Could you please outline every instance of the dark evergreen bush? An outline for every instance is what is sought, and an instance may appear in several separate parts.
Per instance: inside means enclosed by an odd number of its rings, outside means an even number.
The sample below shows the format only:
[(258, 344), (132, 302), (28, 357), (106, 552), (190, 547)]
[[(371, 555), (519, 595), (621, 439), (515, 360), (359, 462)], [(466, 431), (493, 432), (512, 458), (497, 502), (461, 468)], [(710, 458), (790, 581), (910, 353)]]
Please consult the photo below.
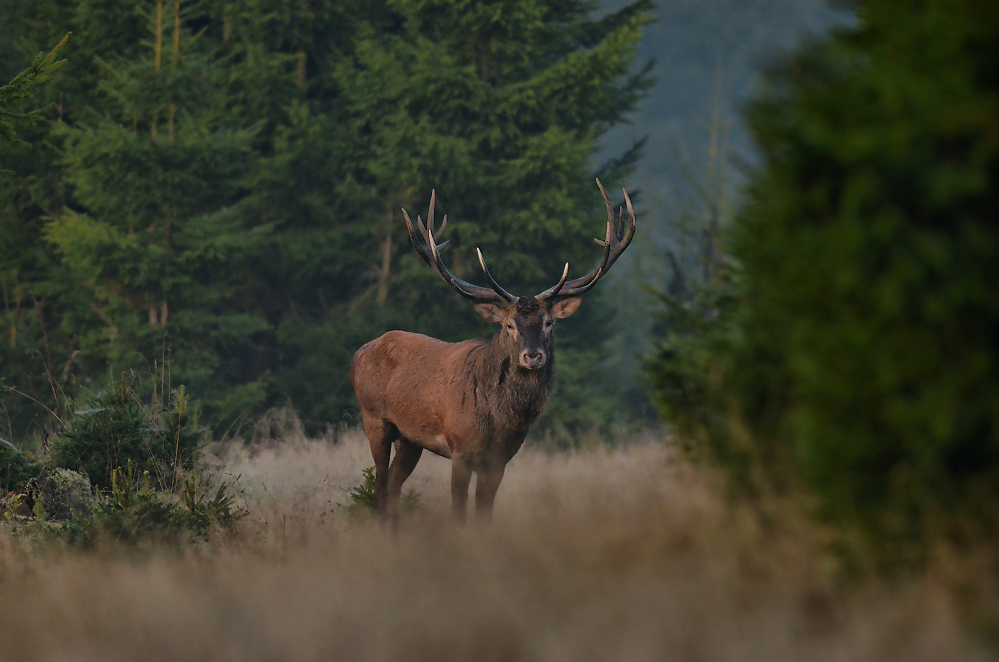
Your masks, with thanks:
[(167, 489), (179, 488), (182, 472), (193, 468), (198, 456), (201, 433), (191, 426), (189, 403), (183, 387), (172, 394), (167, 407), (158, 410), (154, 405), (144, 406), (132, 384), (124, 377), (87, 403), (87, 407), (76, 413), (65, 429), (52, 443), (51, 464), (87, 474), (94, 486), (104, 490), (111, 487), (112, 471), (131, 462), (139, 472), (149, 472), (160, 488)]
[(131, 544), (142, 542), (164, 542), (171, 543), (205, 539), (212, 528), (231, 529), (241, 514), (235, 509), (226, 484), (222, 483), (211, 499), (197, 488), (193, 477), (186, 479), (179, 502), (173, 495), (153, 490), (148, 472), (138, 474), (135, 464), (129, 463), (112, 471), (110, 490), (98, 500), (89, 516), (74, 515), (66, 524), (52, 531), (53, 535), (72, 544), (89, 545), (100, 539)]
[(676, 430), (686, 450), (696, 453), (702, 443), (711, 444), (716, 452), (725, 453), (728, 444), (718, 444), (720, 432), (727, 429), (728, 411), (719, 387), (728, 372), (731, 361), (731, 322), (738, 303), (735, 271), (730, 264), (725, 264), (716, 282), (698, 286), (695, 294), (685, 301), (665, 293), (656, 293), (664, 307), (661, 316), (665, 330), (663, 337), (654, 343), (654, 350), (644, 366), (652, 388), (654, 400), (662, 415)]
[(0, 492), (9, 492), (23, 489), (29, 480), (37, 476), (42, 469), (42, 464), (32, 457), (25, 454), (12, 445), (6, 442), (0, 442)]
[(898, 0), (863, 3), (859, 28), (801, 51), (771, 76), (767, 90), (750, 109), (749, 117), (764, 160), (752, 179), (749, 202), (738, 223), (732, 249), (745, 271), (739, 346), (733, 366), (732, 395), (759, 448), (778, 458), (816, 490), (826, 516), (858, 523), (882, 541), (914, 541), (944, 530), (954, 533), (994, 528), (999, 482), (999, 106), (999, 5), (971, 0)]

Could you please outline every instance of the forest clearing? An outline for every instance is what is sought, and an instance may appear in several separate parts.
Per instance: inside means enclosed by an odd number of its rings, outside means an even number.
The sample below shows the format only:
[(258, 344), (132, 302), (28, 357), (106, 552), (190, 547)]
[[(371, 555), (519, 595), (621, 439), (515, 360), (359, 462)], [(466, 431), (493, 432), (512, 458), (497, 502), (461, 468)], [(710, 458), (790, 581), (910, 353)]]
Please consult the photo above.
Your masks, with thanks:
[[(999, 72), (999, 4), (970, 0), (686, 0), (468, 2), (464, 0), (5, 0), (0, 3), (0, 504), (0, 660), (601, 660), (909, 662), (994, 659), (999, 651)], [(475, 515), (463, 525), (472, 473)]]
[(615, 448), (603, 446), (553, 455), (528, 447), (510, 463), (491, 525), (460, 527), (450, 520), (447, 460), (425, 457), (406, 486), (420, 492), (420, 507), (403, 519), (398, 539), (376, 521), (348, 516), (349, 492), (371, 460), (363, 434), (354, 429), (337, 442), (294, 435), (269, 446), (216, 448), (212, 460), (234, 484), (246, 513), (235, 536), (215, 535), (206, 543), (173, 547), (147, 546), (134, 550), (104, 543), (88, 553), (54, 548), (38, 552), (31, 541), (0, 534), (0, 600), (6, 606), (0, 658), (10, 660), (576, 660), (907, 660), (990, 660), (990, 653), (962, 624), (950, 577), (939, 568), (901, 586), (882, 581), (841, 583), (813, 525), (787, 518), (767, 531), (748, 510), (727, 509), (715, 480), (673, 460), (670, 446), (650, 435)]

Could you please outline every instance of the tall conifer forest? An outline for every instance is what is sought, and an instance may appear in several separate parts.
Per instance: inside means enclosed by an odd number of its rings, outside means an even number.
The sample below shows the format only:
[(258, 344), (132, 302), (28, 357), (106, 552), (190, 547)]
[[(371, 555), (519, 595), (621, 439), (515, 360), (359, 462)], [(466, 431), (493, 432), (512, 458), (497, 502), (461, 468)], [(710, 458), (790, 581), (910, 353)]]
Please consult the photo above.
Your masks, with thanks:
[[(591, 238), (602, 234), (603, 205), (594, 176), (619, 193), (640, 154), (640, 144), (620, 144), (609, 161), (596, 159), (599, 138), (633, 110), (651, 84), (649, 69), (634, 55), (652, 4), (639, 0), (607, 14), (589, 2), (520, 0), (501, 4), (430, 1), (278, 0), (6, 0), (0, 10), (0, 72), (7, 81), (70, 33), (58, 74), (19, 104), (43, 111), (47, 121), (17, 125), (16, 141), (0, 143), (0, 229), (2, 432), (18, 441), (43, 436), (57, 425), (62, 409), (124, 373), (151, 375), (186, 389), (201, 401), (201, 423), (218, 430), (232, 430), (272, 407), (293, 407), (310, 430), (357, 422), (347, 366), (356, 348), (388, 329), (402, 328), (452, 341), (492, 332), (411, 250), (400, 208), (424, 214), (433, 188), (449, 220), (445, 258), (457, 276), (479, 278), (474, 247), (480, 247), (507, 289), (530, 294), (552, 285), (568, 260), (575, 275), (591, 268), (599, 253)], [(559, 327), (560, 389), (539, 431), (606, 429), (621, 403), (603, 389), (599, 349), (608, 338), (610, 319), (596, 300)]]

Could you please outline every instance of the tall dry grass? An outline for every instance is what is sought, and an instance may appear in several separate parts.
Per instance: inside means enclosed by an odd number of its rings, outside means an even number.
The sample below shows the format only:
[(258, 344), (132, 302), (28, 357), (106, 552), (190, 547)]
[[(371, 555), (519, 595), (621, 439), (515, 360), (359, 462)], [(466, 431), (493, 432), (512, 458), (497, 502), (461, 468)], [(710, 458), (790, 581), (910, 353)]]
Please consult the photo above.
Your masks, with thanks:
[(550, 456), (527, 448), (510, 463), (491, 526), (458, 527), (449, 520), (448, 462), (426, 454), (408, 485), (423, 494), (423, 508), (403, 521), (398, 539), (374, 522), (352, 521), (341, 509), (370, 459), (362, 435), (350, 432), (338, 444), (297, 436), (252, 450), (240, 445), (216, 449), (217, 466), (237, 485), (239, 500), (248, 511), (239, 536), (179, 550), (37, 551), (23, 541), (0, 537), (0, 604), (4, 605), (0, 660), (734, 660), (879, 660), (985, 660), (992, 654), (963, 628), (951, 592), (930, 577), (893, 587), (877, 583), (850, 590), (839, 588), (827, 558), (817, 552), (812, 530), (801, 524), (762, 531), (753, 518), (724, 506), (711, 479), (675, 464), (663, 444), (648, 443)]

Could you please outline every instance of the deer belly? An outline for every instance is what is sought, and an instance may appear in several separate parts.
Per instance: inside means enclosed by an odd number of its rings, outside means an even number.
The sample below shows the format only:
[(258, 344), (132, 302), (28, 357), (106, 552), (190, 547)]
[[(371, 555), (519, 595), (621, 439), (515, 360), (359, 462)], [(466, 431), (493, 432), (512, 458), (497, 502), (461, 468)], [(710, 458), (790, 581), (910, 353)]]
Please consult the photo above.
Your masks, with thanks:
[(430, 438), (420, 445), (426, 449), (436, 454), (445, 458), (451, 458), (451, 451), (446, 439), (443, 435), (437, 435)]
[(442, 434), (423, 433), (416, 431), (408, 431), (400, 426), (400, 432), (403, 437), (412, 443), (445, 458), (451, 458), (451, 450), (447, 442), (446, 437)]

